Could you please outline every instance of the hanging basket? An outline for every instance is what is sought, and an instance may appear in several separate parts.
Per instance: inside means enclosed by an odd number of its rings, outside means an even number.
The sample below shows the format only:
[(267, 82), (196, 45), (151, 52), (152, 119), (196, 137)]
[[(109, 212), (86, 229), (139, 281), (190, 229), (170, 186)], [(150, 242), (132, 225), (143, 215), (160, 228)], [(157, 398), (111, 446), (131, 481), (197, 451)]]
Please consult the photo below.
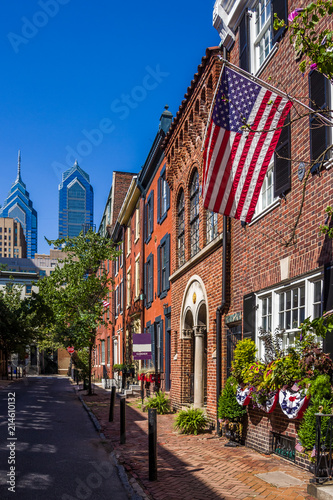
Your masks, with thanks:
[(239, 405), (243, 406), (247, 406), (250, 402), (251, 398), (251, 394), (253, 391), (253, 387), (246, 387), (242, 388), (241, 386), (238, 386), (236, 393), (236, 399)]
[(307, 394), (307, 389), (300, 390), (296, 391), (292, 391), (291, 389), (281, 389), (279, 395), (279, 402), (282, 410), (285, 415), (290, 419), (301, 419), (308, 405), (310, 398)]
[(274, 410), (279, 400), (279, 390), (272, 392), (265, 402), (265, 404), (261, 404), (257, 402), (256, 401), (256, 406), (263, 411), (268, 414), (272, 413)]

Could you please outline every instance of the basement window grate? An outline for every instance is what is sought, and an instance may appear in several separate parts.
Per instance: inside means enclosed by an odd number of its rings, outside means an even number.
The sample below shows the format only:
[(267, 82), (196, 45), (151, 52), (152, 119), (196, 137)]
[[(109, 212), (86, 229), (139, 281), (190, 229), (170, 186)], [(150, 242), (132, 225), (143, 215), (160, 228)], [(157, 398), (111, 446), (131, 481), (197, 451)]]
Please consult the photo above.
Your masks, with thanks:
[(284, 435), (273, 432), (272, 452), (277, 455), (282, 457), (290, 461), (295, 462), (295, 439)]

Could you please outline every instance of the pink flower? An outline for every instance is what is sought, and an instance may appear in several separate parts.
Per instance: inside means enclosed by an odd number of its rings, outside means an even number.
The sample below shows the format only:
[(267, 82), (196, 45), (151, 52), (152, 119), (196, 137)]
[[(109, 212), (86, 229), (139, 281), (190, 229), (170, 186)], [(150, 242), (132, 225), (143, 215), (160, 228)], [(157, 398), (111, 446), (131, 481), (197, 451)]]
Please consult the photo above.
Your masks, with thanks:
[(289, 22), (293, 22), (293, 21), (299, 14), (301, 12), (305, 9), (302, 8), (298, 8), (296, 9), (289, 14), (288, 19)]
[(314, 63), (310, 65), (310, 70), (312, 70), (317, 69), (317, 65), (318, 64)]

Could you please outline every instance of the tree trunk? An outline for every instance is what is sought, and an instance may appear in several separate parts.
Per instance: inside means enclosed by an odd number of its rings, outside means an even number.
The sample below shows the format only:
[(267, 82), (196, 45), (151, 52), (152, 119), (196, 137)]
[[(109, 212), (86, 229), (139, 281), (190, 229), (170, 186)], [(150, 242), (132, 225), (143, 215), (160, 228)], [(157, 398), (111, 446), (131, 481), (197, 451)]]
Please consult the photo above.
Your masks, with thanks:
[(89, 349), (89, 376), (88, 391), (88, 395), (92, 395), (91, 375), (92, 367), (92, 349), (93, 347), (91, 343), (90, 342)]

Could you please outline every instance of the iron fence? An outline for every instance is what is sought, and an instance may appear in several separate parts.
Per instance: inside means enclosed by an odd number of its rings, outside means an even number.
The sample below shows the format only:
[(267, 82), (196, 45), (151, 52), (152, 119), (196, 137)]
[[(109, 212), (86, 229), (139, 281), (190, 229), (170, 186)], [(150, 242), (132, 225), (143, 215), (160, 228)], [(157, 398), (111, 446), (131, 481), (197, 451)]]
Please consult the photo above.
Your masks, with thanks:
[(315, 463), (312, 469), (315, 478), (310, 482), (323, 483), (329, 480), (332, 480), (332, 438), (333, 414), (326, 414), (316, 413), (316, 433), (315, 456)]

